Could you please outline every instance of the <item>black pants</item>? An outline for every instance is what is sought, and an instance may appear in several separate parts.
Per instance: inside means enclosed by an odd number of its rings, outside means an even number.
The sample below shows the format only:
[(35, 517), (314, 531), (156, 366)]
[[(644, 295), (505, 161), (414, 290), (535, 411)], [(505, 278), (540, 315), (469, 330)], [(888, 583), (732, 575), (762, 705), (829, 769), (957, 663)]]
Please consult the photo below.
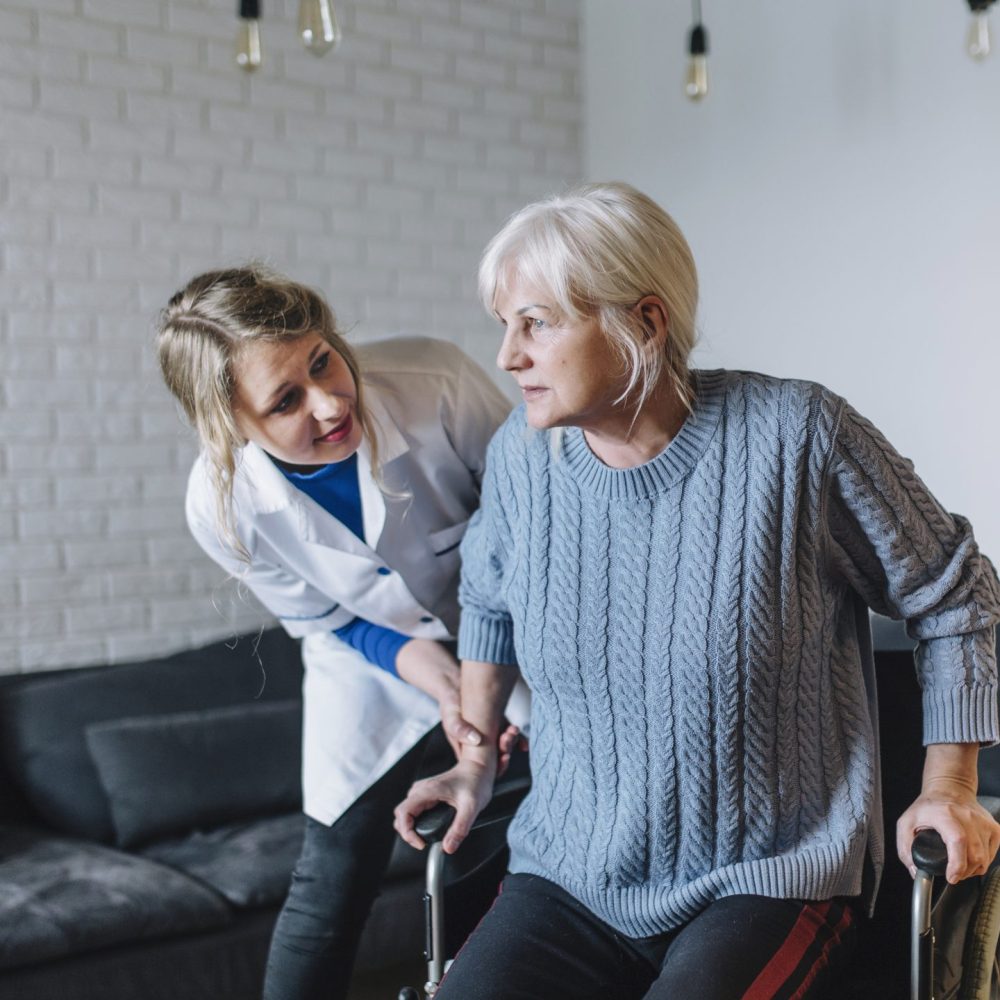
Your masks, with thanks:
[(788, 1000), (819, 996), (833, 969), (848, 958), (854, 942), (854, 911), (848, 901), (811, 902), (736, 895), (715, 902), (682, 928), (650, 938), (631, 939), (621, 935), (556, 885), (535, 875), (507, 875), (496, 902), (461, 951), (443, 981), (435, 1000), (734, 1000)]
[(361, 933), (382, 883), (396, 836), (392, 824), (394, 806), (404, 798), (425, 756), (433, 762), (432, 773), (448, 766), (447, 745), (439, 725), (358, 798), (331, 827), (307, 817), (302, 851), (293, 874), (289, 894), (276, 925), (267, 964), (264, 989), (264, 1000), (341, 1000), (346, 996)]

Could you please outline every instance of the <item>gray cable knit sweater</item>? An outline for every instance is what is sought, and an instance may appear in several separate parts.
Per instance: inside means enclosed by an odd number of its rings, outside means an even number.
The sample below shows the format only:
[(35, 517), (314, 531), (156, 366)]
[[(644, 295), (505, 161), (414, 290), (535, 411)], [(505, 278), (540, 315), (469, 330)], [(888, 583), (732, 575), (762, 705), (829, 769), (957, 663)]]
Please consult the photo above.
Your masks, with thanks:
[(697, 372), (695, 411), (663, 454), (638, 468), (611, 470), (593, 456), (578, 428), (568, 429), (554, 458), (548, 435), (530, 432), (520, 407), (499, 430), (490, 448), (483, 502), (463, 541), (461, 657), (519, 666), (534, 695), (531, 721), (533, 788), (510, 828), (511, 871), (538, 874), (561, 886), (627, 936), (648, 936), (682, 924), (715, 898), (738, 893), (807, 898), (860, 894), (866, 849), (878, 873), (883, 860), (874, 681), (866, 607), (907, 620), (924, 694), (925, 742), (988, 742), (998, 739), (994, 626), (1000, 618), (1000, 586), (991, 564), (980, 555), (966, 520), (946, 513), (876, 429), (836, 395), (819, 385), (734, 372)]

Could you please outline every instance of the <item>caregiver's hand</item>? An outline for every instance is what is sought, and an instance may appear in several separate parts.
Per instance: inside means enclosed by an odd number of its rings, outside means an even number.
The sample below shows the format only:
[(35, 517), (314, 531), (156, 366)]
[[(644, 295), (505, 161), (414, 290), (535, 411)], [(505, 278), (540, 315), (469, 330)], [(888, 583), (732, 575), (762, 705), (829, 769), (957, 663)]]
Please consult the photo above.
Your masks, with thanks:
[(483, 742), (482, 734), (462, 718), (460, 710), (460, 670), (458, 662), (439, 642), (426, 639), (411, 639), (400, 648), (396, 660), (396, 670), (400, 678), (430, 695), (438, 701), (443, 729), (456, 757), (461, 758), (461, 745), (478, 746)]

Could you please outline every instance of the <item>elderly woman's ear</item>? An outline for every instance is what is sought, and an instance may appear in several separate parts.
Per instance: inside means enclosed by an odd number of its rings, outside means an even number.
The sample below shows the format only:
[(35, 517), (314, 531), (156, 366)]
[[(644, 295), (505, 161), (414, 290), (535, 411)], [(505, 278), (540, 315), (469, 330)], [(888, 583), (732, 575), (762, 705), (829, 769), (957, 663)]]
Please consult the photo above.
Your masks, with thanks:
[(666, 340), (669, 328), (669, 319), (666, 307), (662, 300), (657, 295), (647, 295), (640, 300), (634, 308), (634, 312), (641, 322), (645, 340), (647, 345), (663, 346)]

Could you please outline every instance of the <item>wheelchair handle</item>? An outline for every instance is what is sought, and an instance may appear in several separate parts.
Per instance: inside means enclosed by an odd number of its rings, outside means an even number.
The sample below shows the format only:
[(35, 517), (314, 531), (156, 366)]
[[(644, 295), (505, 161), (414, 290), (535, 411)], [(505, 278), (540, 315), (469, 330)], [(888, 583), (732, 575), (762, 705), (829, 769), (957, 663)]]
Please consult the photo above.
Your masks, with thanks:
[(911, 850), (913, 862), (916, 868), (934, 877), (943, 877), (946, 871), (948, 858), (947, 850), (939, 833), (932, 829), (925, 829), (917, 832), (914, 839)]

